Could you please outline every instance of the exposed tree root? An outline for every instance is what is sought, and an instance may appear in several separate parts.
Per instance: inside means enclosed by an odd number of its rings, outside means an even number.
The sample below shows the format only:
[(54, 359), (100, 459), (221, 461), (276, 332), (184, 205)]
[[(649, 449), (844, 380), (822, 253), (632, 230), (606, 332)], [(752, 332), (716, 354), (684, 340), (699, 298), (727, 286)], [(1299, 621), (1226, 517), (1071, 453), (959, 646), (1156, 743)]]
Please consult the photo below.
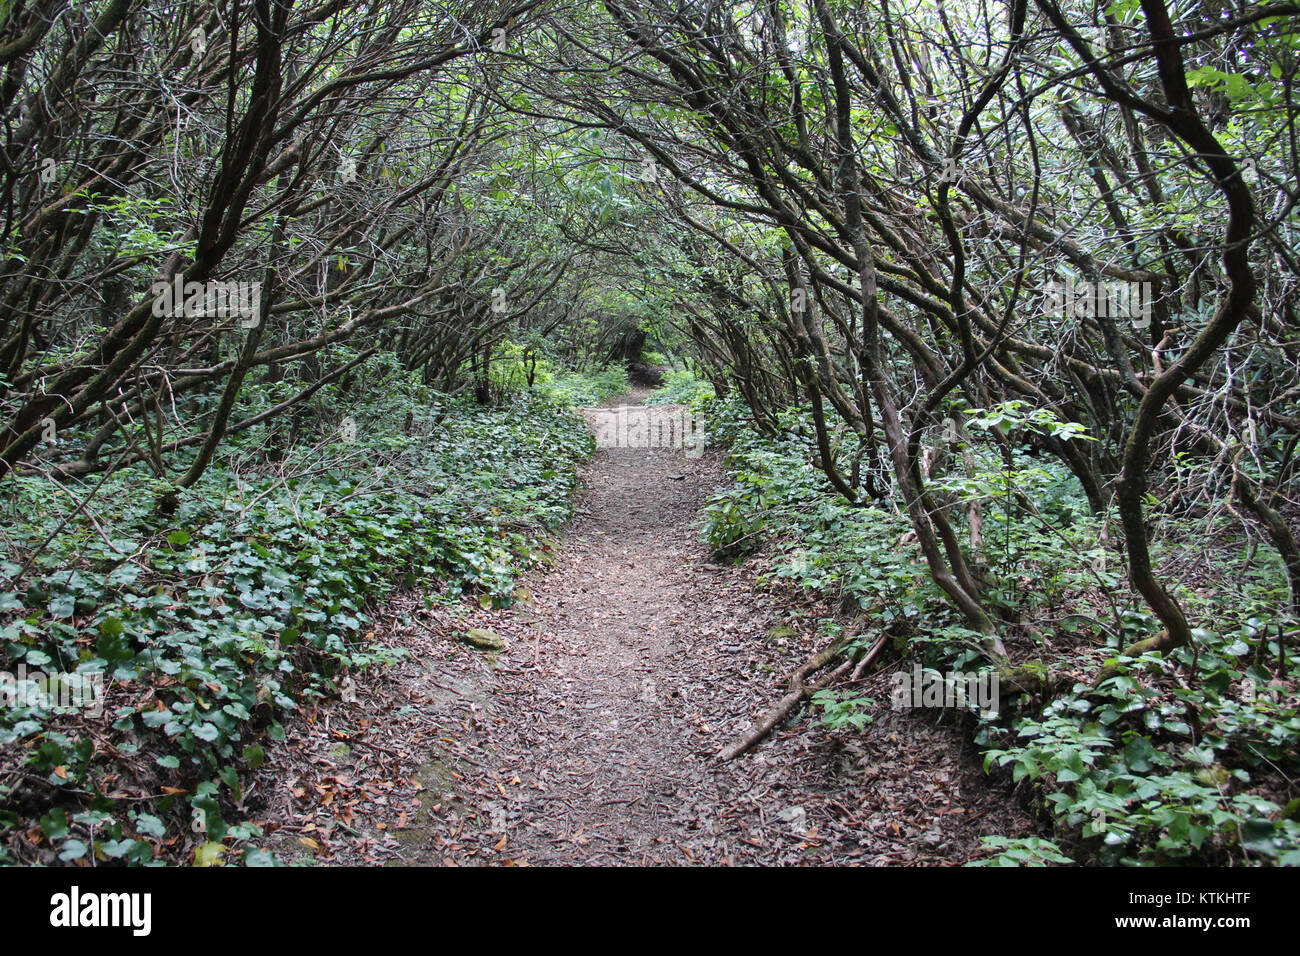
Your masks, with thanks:
[(760, 741), (788, 716), (790, 712), (808, 696), (822, 689), (854, 664), (852, 658), (847, 659), (818, 681), (808, 685), (804, 683), (806, 677), (828, 665), (843, 649), (848, 640), (840, 639), (823, 649), (798, 668), (791, 677), (789, 684), (789, 692), (762, 718), (757, 722), (745, 737), (720, 751), (718, 760), (728, 761), (747, 751)]
[(870, 664), (871, 664), (886, 644), (887, 634), (882, 634), (871, 648), (859, 659), (850, 679), (856, 681)]
[[(727, 762), (744, 753), (763, 739), (806, 699), (828, 686), (853, 666), (852, 679), (856, 680), (875, 659), (886, 644), (887, 635), (881, 635), (866, 653), (856, 660), (852, 655), (814, 683), (804, 683), (809, 675), (828, 666), (847, 644), (847, 640), (836, 641), (819, 652), (798, 668), (791, 677), (787, 694), (759, 720), (743, 738), (720, 751), (717, 759)], [(1001, 685), (1017, 693), (1032, 694), (1045, 692), (1052, 687), (1052, 678), (1047, 670), (1033, 664), (1012, 667), (1006, 657), (996, 660)]]
[(1054, 686), (1055, 679), (1049, 669), (1040, 664), (1032, 663), (1012, 665), (1007, 657), (993, 661), (999, 673), (999, 687), (1021, 694), (1030, 695), (1049, 693)]
[(1154, 636), (1135, 643), (1123, 649), (1116, 658), (1101, 668), (1094, 682), (1095, 685), (1116, 674), (1119, 666), (1118, 657), (1134, 658), (1151, 651), (1157, 651), (1165, 653), (1187, 642), (1173, 639), (1167, 630), (1162, 630)]

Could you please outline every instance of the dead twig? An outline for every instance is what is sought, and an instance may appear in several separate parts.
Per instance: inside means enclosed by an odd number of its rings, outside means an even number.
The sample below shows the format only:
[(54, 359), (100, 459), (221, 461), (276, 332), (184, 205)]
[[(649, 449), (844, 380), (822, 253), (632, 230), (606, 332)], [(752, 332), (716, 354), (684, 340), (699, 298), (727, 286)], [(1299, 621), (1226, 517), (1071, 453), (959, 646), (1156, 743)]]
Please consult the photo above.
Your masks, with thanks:
[(720, 751), (718, 759), (725, 762), (733, 759), (748, 750), (760, 741), (788, 716), (791, 711), (808, 696), (823, 688), (852, 665), (852, 659), (846, 660), (825, 677), (811, 685), (804, 685), (806, 677), (828, 665), (837, 656), (847, 643), (847, 639), (838, 639), (813, 656), (795, 671), (789, 682), (789, 692), (762, 718), (757, 722), (745, 737)]

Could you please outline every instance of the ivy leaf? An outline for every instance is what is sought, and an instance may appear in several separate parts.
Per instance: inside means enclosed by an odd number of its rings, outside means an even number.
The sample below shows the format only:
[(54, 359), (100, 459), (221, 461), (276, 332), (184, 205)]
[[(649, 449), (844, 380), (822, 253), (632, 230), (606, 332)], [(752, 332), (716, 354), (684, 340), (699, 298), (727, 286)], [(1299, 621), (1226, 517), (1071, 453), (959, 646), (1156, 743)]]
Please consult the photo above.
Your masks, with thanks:
[(166, 828), (160, 818), (151, 814), (141, 813), (136, 816), (136, 830), (143, 835), (159, 838), (165, 836)]
[(51, 600), (47, 607), (51, 616), (57, 619), (64, 619), (71, 618), (75, 612), (76, 598), (74, 594), (68, 593), (63, 593)]
[(84, 842), (78, 839), (71, 839), (64, 842), (59, 857), (62, 862), (70, 862), (82, 858), (88, 853), (88, 847)]
[(223, 865), (223, 859), (228, 848), (222, 844), (214, 842), (206, 842), (195, 849), (194, 867), (209, 867)]

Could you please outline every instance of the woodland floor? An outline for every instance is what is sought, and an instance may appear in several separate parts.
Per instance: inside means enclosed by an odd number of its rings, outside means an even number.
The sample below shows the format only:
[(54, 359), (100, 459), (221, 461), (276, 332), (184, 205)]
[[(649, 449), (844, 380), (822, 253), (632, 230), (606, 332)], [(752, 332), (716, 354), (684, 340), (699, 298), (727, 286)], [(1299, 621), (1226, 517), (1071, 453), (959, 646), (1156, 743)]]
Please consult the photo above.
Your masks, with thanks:
[[(545, 865), (566, 864), (958, 864), (978, 855), (982, 834), (1029, 835), (1034, 825), (1005, 788), (983, 776), (964, 732), (929, 715), (891, 712), (884, 675), (856, 689), (881, 701), (875, 721), (862, 730), (828, 731), (799, 713), (748, 754), (723, 765), (714, 756), (779, 699), (791, 671), (814, 651), (814, 607), (803, 597), (755, 587), (756, 561), (737, 567), (714, 564), (698, 536), (696, 512), (725, 477), (716, 454), (690, 459), (678, 450), (600, 450), (586, 468), (578, 512), (554, 552), (554, 562), (524, 582), (531, 597), (504, 611), (440, 605), (429, 611), (415, 594), (395, 600), (373, 639), (411, 652), (401, 663), (359, 683), (355, 702), (332, 701), (294, 722), (287, 745), (275, 750), (246, 795), (246, 806), (283, 858), (323, 864)], [(469, 647), (454, 636), (468, 627), (488, 628), (508, 641), (499, 655)]]

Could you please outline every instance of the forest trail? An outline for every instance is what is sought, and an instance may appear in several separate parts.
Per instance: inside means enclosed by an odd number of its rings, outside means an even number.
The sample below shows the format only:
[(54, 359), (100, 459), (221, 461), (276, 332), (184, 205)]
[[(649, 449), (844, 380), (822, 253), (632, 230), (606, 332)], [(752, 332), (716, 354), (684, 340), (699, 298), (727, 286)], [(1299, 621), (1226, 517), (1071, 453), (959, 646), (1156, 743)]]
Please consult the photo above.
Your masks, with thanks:
[[(343, 735), (317, 716), (307, 740), (298, 739), (297, 783), (288, 832), (307, 833), (320, 861), (425, 864), (695, 864), (960, 863), (977, 853), (979, 833), (1029, 834), (1031, 825), (1005, 792), (991, 790), (956, 730), (891, 712), (878, 686), (878, 719), (863, 731), (828, 732), (809, 720), (790, 721), (748, 755), (725, 765), (714, 758), (782, 694), (789, 673), (815, 649), (810, 606), (754, 586), (752, 569), (713, 564), (698, 534), (696, 513), (724, 478), (717, 455), (689, 458), (679, 449), (612, 448), (599, 451), (585, 470), (583, 497), (550, 566), (525, 583), (531, 596), (505, 611), (475, 610), (453, 622), (446, 607), (430, 612), (415, 602), (396, 616), (388, 640), (413, 654), (362, 691), (360, 703), (335, 705), (335, 729), (367, 710), (384, 713), (360, 720), (359, 748), (329, 742)], [(507, 644), (498, 655), (467, 646), (450, 635), (468, 627), (489, 629)], [(347, 809), (343, 828), (334, 801), (323, 806), (319, 794), (333, 791)]]

